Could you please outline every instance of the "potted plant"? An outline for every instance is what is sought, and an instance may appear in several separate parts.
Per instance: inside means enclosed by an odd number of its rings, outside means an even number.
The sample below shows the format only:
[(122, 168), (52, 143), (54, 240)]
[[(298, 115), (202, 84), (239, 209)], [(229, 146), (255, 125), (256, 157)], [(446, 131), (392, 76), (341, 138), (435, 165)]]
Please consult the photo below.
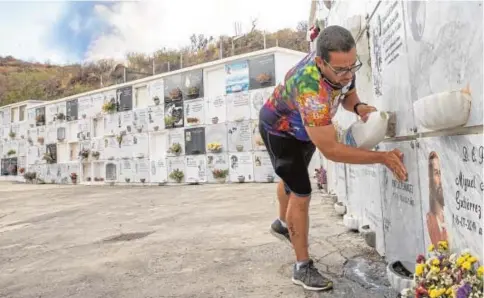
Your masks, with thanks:
[(85, 119), (87, 118), (87, 115), (86, 114), (82, 114), (82, 118)]
[(29, 183), (32, 183), (36, 178), (36, 172), (26, 172), (23, 176), (25, 180)]
[(195, 117), (187, 117), (187, 123), (192, 124), (194, 124), (199, 123), (199, 119)]
[(184, 177), (184, 173), (180, 170), (178, 169), (174, 169), (169, 175), (169, 177), (177, 183), (181, 183)]
[(118, 143), (119, 148), (121, 148), (121, 143), (122, 145), (123, 138), (125, 134), (126, 133), (121, 132), (120, 134), (116, 136), (116, 139)]
[(70, 174), (71, 181), (73, 184), (77, 184), (77, 173), (74, 173), (74, 172)]
[(209, 143), (207, 146), (207, 150), (212, 153), (220, 153), (222, 150), (222, 145), (219, 143), (215, 142), (213, 143)]
[(165, 116), (164, 120), (165, 122), (165, 127), (174, 127), (175, 121), (176, 121), (174, 117), (170, 116)]
[(195, 86), (192, 86), (188, 88), (188, 92), (187, 95), (190, 99), (194, 99), (199, 97), (199, 87)]
[(178, 88), (174, 88), (170, 91), (169, 96), (171, 100), (177, 100), (182, 98), (182, 93), (180, 89)]
[(56, 119), (62, 121), (66, 119), (66, 117), (64, 113), (61, 112), (56, 115)]
[(92, 181), (91, 180), (91, 177), (87, 177), (86, 180), (88, 182)]
[(145, 178), (141, 178), (140, 181), (140, 182), (144, 184), (146, 181), (146, 179)]
[(257, 81), (262, 85), (266, 85), (271, 82), (272, 76), (268, 73), (260, 73), (256, 78)]
[(153, 99), (153, 100), (155, 104), (155, 105), (159, 105), (160, 103), (160, 98), (157, 96), (156, 95)]
[(178, 143), (173, 143), (169, 149), (169, 153), (171, 153), (177, 156), (179, 156), (182, 152), (182, 148), (180, 144)]
[(100, 155), (100, 152), (96, 151), (92, 151), (91, 156), (96, 160), (98, 160)]
[(159, 130), (159, 126), (155, 126), (153, 127), (154, 131), (158, 131)]
[(9, 137), (12, 139), (14, 139), (16, 135), (16, 133), (12, 131), (9, 132)]
[(39, 127), (40, 126), (45, 124), (45, 116), (42, 114), (38, 115), (36, 117), (36, 123)]
[(8, 156), (15, 155), (16, 153), (16, 151), (12, 149), (10, 149), (7, 153)]
[(400, 293), (402, 297), (445, 297), (456, 297), (461, 298), (484, 297), (483, 286), (484, 288), (484, 266), (479, 266), (479, 262), (477, 258), (470, 254), (469, 250), (464, 250), (459, 253), (450, 254), (447, 241), (439, 241), (437, 247), (430, 245), (429, 250), (430, 254), (427, 260), (424, 255), (417, 256), (416, 261), (415, 272), (412, 284), (409, 288), (404, 289)]
[(21, 167), (20, 169), (19, 167), (19, 172), (20, 174), (24, 174), (25, 170), (25, 168)]
[(236, 149), (238, 152), (242, 152), (243, 148), (244, 148), (243, 145), (236, 145)]
[(244, 183), (245, 181), (245, 176), (243, 175), (239, 175), (237, 178), (239, 182), (240, 183)]
[(41, 145), (45, 144), (44, 143), (44, 137), (38, 137), (37, 140), (37, 142)]
[(54, 159), (50, 152), (45, 153), (43, 154), (43, 158), (41, 158), (47, 162), (45, 163), (52, 164), (54, 163)]
[(107, 114), (110, 114), (115, 112), (116, 110), (116, 105), (113, 100), (108, 102), (104, 103), (102, 107), (102, 111)]
[(125, 182), (128, 183), (130, 183), (130, 178), (125, 178)]
[(217, 117), (213, 117), (212, 120), (212, 124), (217, 124), (219, 120), (219, 118)]
[(213, 176), (218, 183), (225, 183), (227, 177), (229, 173), (228, 169), (213, 169), (212, 172)]
[(268, 174), (266, 178), (267, 182), (269, 183), (273, 183), (275, 178), (274, 175), (270, 174)]
[(28, 144), (32, 146), (33, 145), (33, 141), (32, 138), (28, 137), (27, 142), (30, 143)]
[(81, 160), (84, 160), (88, 158), (89, 157), (89, 153), (90, 153), (89, 149), (82, 149), (79, 153), (79, 158), (80, 156)]
[(141, 127), (137, 127), (138, 134), (139, 133), (141, 133), (143, 128), (143, 126), (139, 126)]

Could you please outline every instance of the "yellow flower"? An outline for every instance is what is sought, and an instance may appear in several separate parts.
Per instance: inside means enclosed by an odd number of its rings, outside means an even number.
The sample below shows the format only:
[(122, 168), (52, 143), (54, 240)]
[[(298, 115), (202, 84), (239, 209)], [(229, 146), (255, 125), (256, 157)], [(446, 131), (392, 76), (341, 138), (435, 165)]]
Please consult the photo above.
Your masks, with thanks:
[(466, 260), (467, 259), (463, 256), (461, 256), (457, 259), (456, 264), (456, 265), (460, 267)]
[(480, 266), (477, 270), (477, 275), (481, 277), (484, 275), (484, 266)]
[(438, 245), (439, 250), (447, 250), (448, 248), (448, 242), (446, 241), (440, 241), (439, 240)]
[(448, 288), (445, 293), (445, 294), (449, 296), (453, 294), (453, 292), (452, 288)]
[(472, 256), (467, 260), (467, 261), (471, 263), (471, 264), (475, 263), (478, 259)]
[(440, 262), (439, 259), (435, 259), (432, 261), (432, 265), (437, 266), (441, 263)]
[(428, 247), (428, 251), (430, 252), (434, 251), (435, 248), (433, 244), (432, 244)]
[(433, 298), (437, 298), (443, 295), (446, 291), (446, 289), (432, 289), (429, 293), (430, 297)]
[(439, 273), (440, 272), (440, 268), (437, 266), (432, 266), (431, 268), (431, 272), (435, 273)]
[(466, 270), (470, 270), (471, 266), (471, 263), (469, 261), (465, 261), (462, 265), (462, 268)]
[(417, 264), (415, 270), (415, 274), (418, 276), (422, 276), (423, 273), (425, 268), (425, 264)]

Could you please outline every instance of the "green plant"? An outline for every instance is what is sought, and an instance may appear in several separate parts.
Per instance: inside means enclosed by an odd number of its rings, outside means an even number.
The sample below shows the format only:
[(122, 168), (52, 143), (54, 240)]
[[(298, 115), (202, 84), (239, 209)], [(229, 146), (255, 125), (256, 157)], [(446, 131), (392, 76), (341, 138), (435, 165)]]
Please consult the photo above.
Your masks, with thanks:
[(165, 120), (164, 118), (165, 123), (165, 127), (169, 127), (173, 126), (176, 120), (174, 117), (170, 116), (165, 116)]
[(15, 132), (11, 131), (9, 133), (9, 137), (13, 139), (15, 138), (16, 134)]
[(91, 155), (93, 155), (91, 156), (97, 159), (99, 158), (100, 154), (100, 152), (96, 151), (92, 151)]
[(79, 153), (79, 157), (81, 157), (81, 159), (87, 159), (89, 156), (90, 151), (87, 149), (82, 149)]
[(45, 153), (44, 152), (43, 157), (42, 159), (45, 160), (48, 164), (52, 164), (54, 161), (54, 159), (52, 155), (50, 154), (52, 153), (47, 152), (49, 153)]
[(12, 149), (10, 149), (7, 153), (8, 156), (15, 155), (16, 153), (16, 151)]
[(110, 101), (105, 103), (104, 103), (102, 107), (102, 111), (106, 113), (112, 113), (116, 111), (116, 104), (114, 102)]
[(174, 154), (176, 155), (180, 155), (182, 152), (182, 148), (180, 144), (178, 143), (173, 143), (169, 149), (169, 152)]
[(23, 176), (26, 181), (31, 182), (36, 179), (36, 172), (26, 172)]
[(225, 178), (227, 177), (229, 173), (228, 169), (215, 169), (213, 170), (212, 171), (213, 177), (217, 179), (218, 178)]
[(57, 120), (65, 120), (66, 116), (65, 117), (64, 113), (60, 112), (62, 113), (58, 113), (56, 117)]
[(169, 175), (170, 178), (174, 180), (178, 183), (179, 183), (183, 180), (184, 176), (184, 174), (181, 170), (177, 169), (174, 169)]

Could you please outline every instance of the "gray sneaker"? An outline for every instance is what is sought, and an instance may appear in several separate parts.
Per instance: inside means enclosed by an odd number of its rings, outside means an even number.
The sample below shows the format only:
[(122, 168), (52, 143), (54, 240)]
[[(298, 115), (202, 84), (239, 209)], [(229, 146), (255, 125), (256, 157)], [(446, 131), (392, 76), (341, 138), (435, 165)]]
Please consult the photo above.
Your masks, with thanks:
[(332, 281), (322, 276), (314, 265), (313, 261), (309, 259), (309, 262), (303, 265), (297, 271), (297, 267), (298, 266), (294, 265), (294, 271), (292, 280), (294, 284), (301, 285), (304, 289), (314, 291), (321, 291), (328, 290), (332, 289), (333, 285)]

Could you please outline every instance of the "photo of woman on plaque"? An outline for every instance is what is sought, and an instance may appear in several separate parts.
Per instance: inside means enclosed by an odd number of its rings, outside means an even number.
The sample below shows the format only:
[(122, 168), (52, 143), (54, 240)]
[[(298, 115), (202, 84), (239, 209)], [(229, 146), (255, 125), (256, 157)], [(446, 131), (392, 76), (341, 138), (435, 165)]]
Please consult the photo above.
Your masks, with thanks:
[(426, 216), (428, 233), (432, 244), (436, 246), (439, 241), (448, 241), (447, 229), (446, 228), (444, 216), (444, 205), (445, 207), (443, 192), (441, 175), (440, 160), (436, 152), (432, 151), (429, 156), (429, 161), (428, 165), (429, 173), (429, 211)]

